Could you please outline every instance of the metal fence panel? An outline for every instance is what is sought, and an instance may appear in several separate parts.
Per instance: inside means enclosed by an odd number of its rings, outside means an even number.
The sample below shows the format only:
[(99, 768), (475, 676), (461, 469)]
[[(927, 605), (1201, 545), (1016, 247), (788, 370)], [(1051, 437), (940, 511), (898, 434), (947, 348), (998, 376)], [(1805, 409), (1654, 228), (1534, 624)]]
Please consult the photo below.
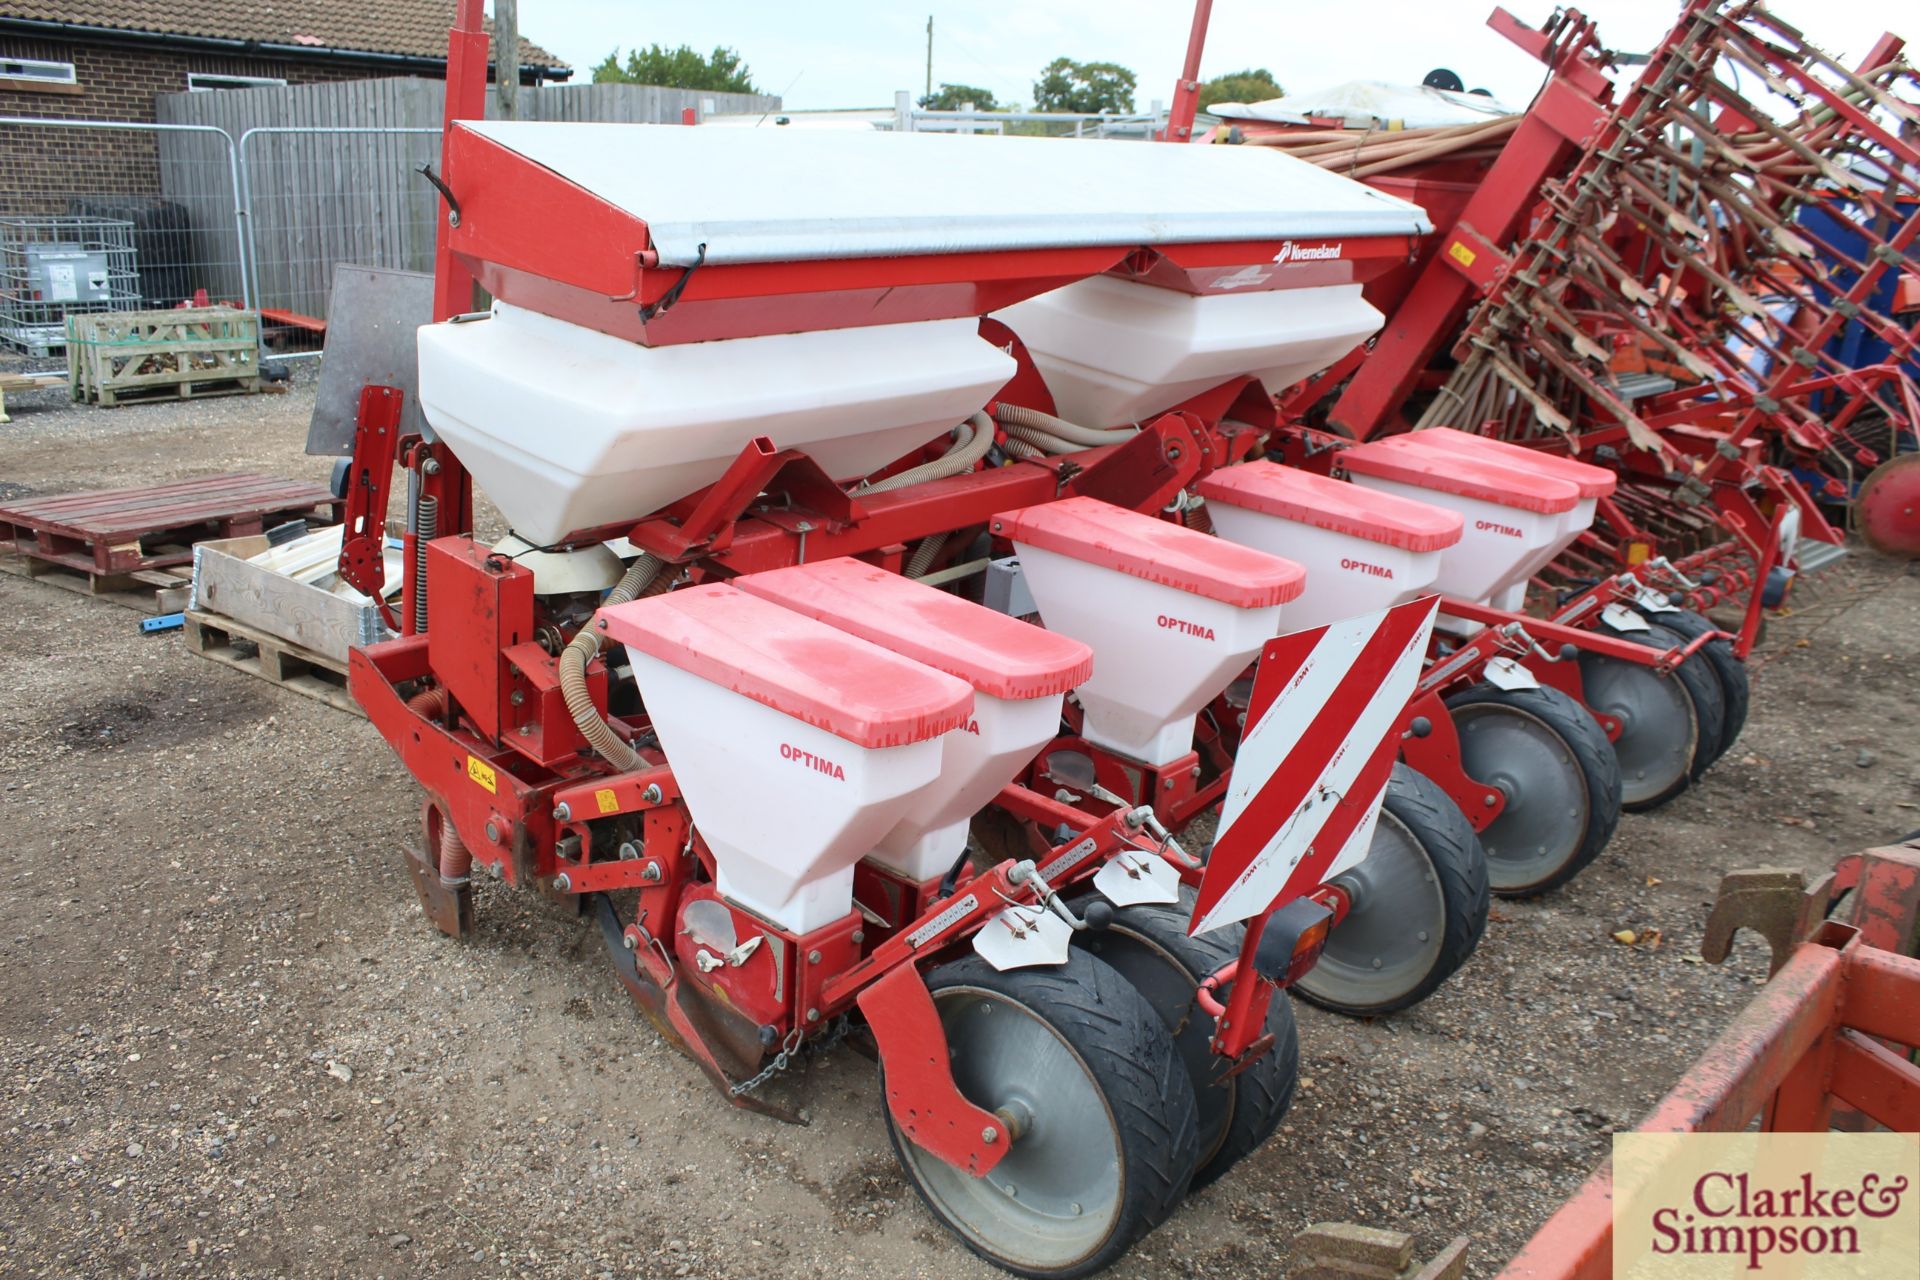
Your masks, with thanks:
[[(195, 301), (203, 290), (208, 301), (251, 305), (237, 211), (240, 203), (236, 145), (224, 132), (212, 127), (0, 116), (0, 149), (17, 162), (0, 169), (0, 222), (12, 224), (19, 250), (0, 273), (0, 368), (56, 368), (64, 362), (64, 336), (45, 336), (68, 311), (160, 309)], [(106, 290), (90, 287), (97, 256), (111, 248)], [(66, 247), (50, 252), (64, 259), (58, 274), (49, 276), (49, 251), (24, 247), (31, 244)], [(122, 252), (125, 240), (131, 239), (131, 261)]]
[(239, 144), (252, 291), (272, 345), (290, 351), (314, 346), (327, 315), (334, 267), (343, 264), (430, 272), (439, 214), (439, 195), (417, 172), (423, 164), (438, 164), (441, 131), (433, 128), (374, 128), (310, 125), (248, 129)]

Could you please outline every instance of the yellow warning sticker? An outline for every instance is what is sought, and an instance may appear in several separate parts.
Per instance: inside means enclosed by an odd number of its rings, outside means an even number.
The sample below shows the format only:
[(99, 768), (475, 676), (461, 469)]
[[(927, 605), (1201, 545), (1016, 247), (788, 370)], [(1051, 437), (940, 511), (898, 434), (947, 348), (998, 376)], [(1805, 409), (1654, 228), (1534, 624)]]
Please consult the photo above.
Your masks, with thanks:
[(467, 773), (470, 779), (490, 793), (497, 793), (497, 772), (488, 764), (476, 757), (469, 755), (467, 762)]
[(618, 808), (618, 802), (615, 792), (611, 789), (604, 788), (595, 790), (595, 798), (600, 813), (607, 814), (616, 812)]
[(1456, 241), (1448, 247), (1448, 255), (1464, 267), (1471, 267), (1477, 258), (1477, 254), (1463, 243)]

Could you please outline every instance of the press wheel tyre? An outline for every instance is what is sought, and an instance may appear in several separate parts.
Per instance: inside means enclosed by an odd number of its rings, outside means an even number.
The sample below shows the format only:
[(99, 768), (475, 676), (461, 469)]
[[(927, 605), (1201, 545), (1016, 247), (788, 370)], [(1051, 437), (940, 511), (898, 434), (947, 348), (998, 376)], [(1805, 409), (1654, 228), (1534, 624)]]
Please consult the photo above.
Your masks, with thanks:
[[(1710, 668), (1720, 685), (1724, 711), (1722, 732), (1709, 763), (1713, 763), (1735, 744), (1743, 730), (1749, 710), (1750, 688), (1747, 665), (1735, 655), (1732, 642), (1723, 638), (1710, 641), (1695, 655)], [(1706, 632), (1724, 630), (1702, 614), (1688, 610), (1672, 610), (1651, 615), (1658, 624), (1678, 633), (1689, 642)]]
[(1366, 858), (1332, 881), (1348, 892), (1353, 907), (1331, 934), (1321, 958), (1292, 988), (1315, 1005), (1352, 1016), (1375, 1016), (1406, 1008), (1427, 998), (1472, 955), (1488, 921), (1491, 900), (1487, 861), (1474, 831), (1457, 806), (1437, 785), (1404, 764), (1395, 764)]
[(1102, 961), (1076, 948), (1065, 965), (998, 971), (974, 954), (930, 972), (927, 982), (948, 1040), (954, 1081), (965, 1098), (986, 1110), (1011, 1112), (1024, 1129), (988, 1176), (976, 1178), (916, 1146), (887, 1115), (889, 1134), (903, 1171), (931, 1212), (979, 1256), (1017, 1275), (1066, 1279), (1100, 1271), (1171, 1213), (1187, 1189), (1196, 1160), (1196, 1110), (1193, 1088), (1158, 1015), (1132, 985)]
[(1548, 688), (1506, 690), (1483, 684), (1446, 700), (1459, 737), (1462, 768), (1470, 777), (1500, 791), (1506, 801), (1499, 815), (1478, 833), (1494, 895), (1526, 898), (1547, 892), (1571, 880), (1605, 848), (1618, 824), (1622, 795), (1621, 774), (1613, 747), (1588, 711), (1564, 693)]
[(1299, 1071), (1298, 1036), (1289, 1000), (1277, 991), (1269, 997), (1266, 1030), (1275, 1039), (1272, 1047), (1235, 1075), (1223, 1076), (1228, 1064), (1211, 1050), (1214, 1019), (1197, 1005), (1197, 983), (1238, 956), (1244, 936), (1244, 926), (1232, 925), (1195, 938), (1187, 935), (1193, 904), (1192, 891), (1183, 889), (1181, 902), (1172, 905), (1140, 904), (1117, 909), (1108, 928), (1077, 936), (1085, 948), (1119, 972), (1145, 997), (1169, 1031), (1195, 1091), (1198, 1125), (1198, 1162), (1191, 1185), (1196, 1188), (1212, 1183), (1272, 1134), (1291, 1103)]
[[(1623, 780), (1623, 807), (1630, 812), (1648, 811), (1668, 803), (1705, 772), (1723, 731), (1724, 703), (1716, 677), (1699, 661), (1684, 662), (1666, 677), (1651, 667), (1583, 652), (1579, 658), (1587, 707), (1618, 720), (1623, 730), (1613, 741)], [(1675, 631), (1651, 623), (1646, 630), (1611, 632), (1619, 639), (1662, 651), (1686, 645), (1687, 640)]]

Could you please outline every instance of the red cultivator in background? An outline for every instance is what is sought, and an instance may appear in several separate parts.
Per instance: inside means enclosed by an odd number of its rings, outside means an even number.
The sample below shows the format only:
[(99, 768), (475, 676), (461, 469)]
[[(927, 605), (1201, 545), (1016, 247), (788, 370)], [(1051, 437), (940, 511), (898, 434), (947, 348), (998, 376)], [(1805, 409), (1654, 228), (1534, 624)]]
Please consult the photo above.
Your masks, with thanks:
[(1824, 514), (1857, 498), (1861, 528), (1881, 547), (1912, 555), (1920, 546), (1910, 512), (1916, 473), (1900, 457), (1914, 446), (1920, 410), (1912, 382), (1916, 333), (1909, 317), (1920, 216), (1920, 132), (1914, 72), (1889, 36), (1850, 72), (1758, 5), (1693, 0), (1632, 85), (1616, 95), (1593, 24), (1567, 10), (1535, 32), (1499, 10), (1490, 24), (1547, 64), (1551, 74), (1525, 115), (1403, 142), (1390, 132), (1345, 144), (1323, 132), (1281, 132), (1255, 138), (1423, 202), (1441, 230), (1426, 242), (1418, 272), (1389, 277), (1369, 296), (1391, 317), (1376, 344), (1284, 397), (1289, 415), (1354, 438), (1443, 424), (1603, 462), (1623, 481), (1590, 531), (1541, 581), (1560, 588), (1627, 571), (1702, 608), (1745, 600), (1738, 652), (1751, 646), (1760, 606), (1792, 565), (1819, 563), (1803, 541), (1838, 542)]

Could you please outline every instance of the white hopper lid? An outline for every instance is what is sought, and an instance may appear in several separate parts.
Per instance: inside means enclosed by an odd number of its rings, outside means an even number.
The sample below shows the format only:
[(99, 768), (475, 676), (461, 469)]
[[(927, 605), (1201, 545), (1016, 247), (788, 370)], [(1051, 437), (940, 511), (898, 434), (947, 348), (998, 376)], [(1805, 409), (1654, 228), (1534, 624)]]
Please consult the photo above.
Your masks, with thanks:
[[(1094, 140), (825, 131), (715, 130), (686, 126), (467, 120), (456, 127), (522, 156), (644, 223), (662, 266), (692, 266), (704, 243), (706, 264), (821, 260), (1101, 246), (1136, 246), (1426, 234), (1432, 227), (1420, 208), (1291, 157), (1236, 148)], [(457, 169), (452, 182), (460, 195), (468, 175)]]

